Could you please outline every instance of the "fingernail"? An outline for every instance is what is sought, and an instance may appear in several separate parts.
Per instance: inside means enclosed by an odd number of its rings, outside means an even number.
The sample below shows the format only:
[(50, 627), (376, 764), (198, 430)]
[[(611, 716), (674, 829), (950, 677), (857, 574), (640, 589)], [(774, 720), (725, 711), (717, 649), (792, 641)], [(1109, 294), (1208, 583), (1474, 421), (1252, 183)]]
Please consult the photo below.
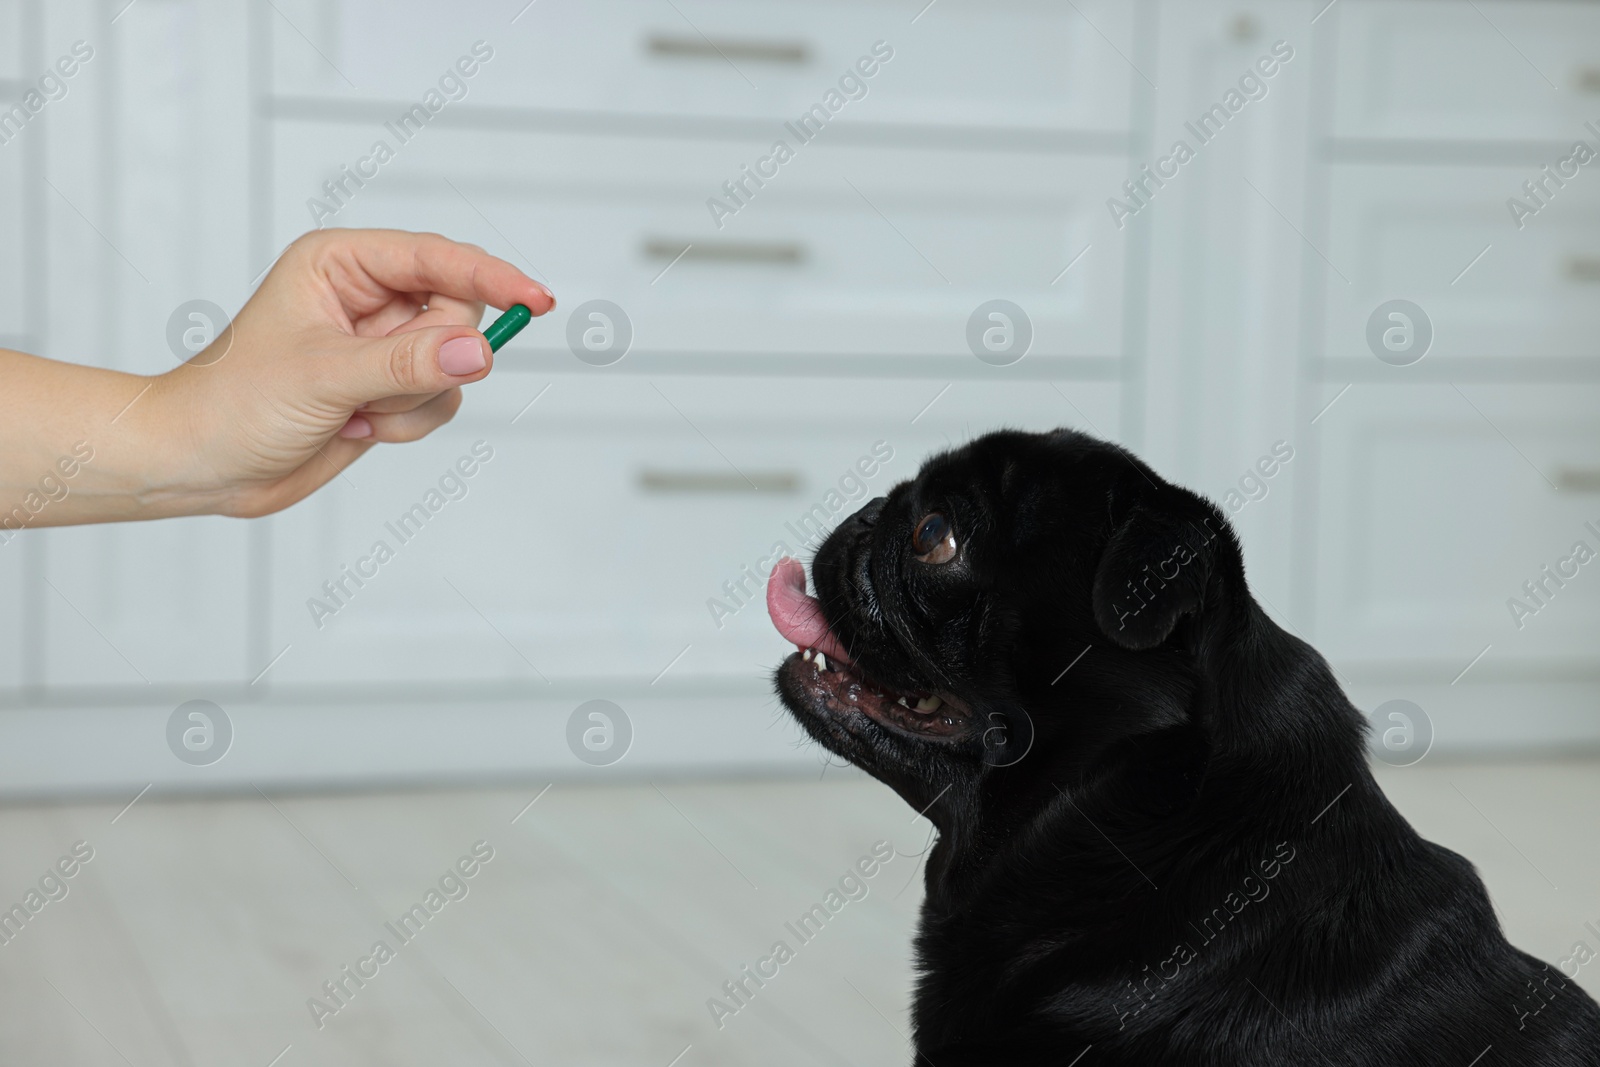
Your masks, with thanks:
[(445, 374), (457, 376), (472, 374), (483, 369), (487, 364), (480, 339), (474, 336), (465, 336), (453, 339), (443, 344), (439, 351), (438, 360), (440, 368)]
[(550, 308), (554, 309), (556, 302), (556, 298), (553, 292), (546, 286), (540, 283), (535, 283), (546, 295), (550, 302)]
[(363, 438), (371, 436), (373, 432), (373, 428), (369, 420), (359, 415), (351, 417), (339, 431), (338, 436), (345, 438)]

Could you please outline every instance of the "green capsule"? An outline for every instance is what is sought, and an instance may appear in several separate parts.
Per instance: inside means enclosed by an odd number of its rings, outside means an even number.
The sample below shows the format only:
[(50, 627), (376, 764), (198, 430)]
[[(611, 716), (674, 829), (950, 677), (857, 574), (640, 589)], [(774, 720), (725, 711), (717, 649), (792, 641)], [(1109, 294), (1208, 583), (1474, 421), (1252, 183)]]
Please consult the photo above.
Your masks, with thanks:
[(532, 313), (526, 305), (516, 304), (499, 316), (484, 332), (492, 351), (496, 352), (526, 326), (531, 321)]

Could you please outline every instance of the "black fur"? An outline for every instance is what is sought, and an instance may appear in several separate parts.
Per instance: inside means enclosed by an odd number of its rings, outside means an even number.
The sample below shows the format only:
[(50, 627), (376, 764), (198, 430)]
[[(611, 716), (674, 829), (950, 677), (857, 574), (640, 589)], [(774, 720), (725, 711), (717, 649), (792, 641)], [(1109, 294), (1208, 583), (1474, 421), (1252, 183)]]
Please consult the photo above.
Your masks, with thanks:
[[(842, 523), (819, 550), (812, 573), (825, 616), (864, 680), (898, 691), (944, 694), (956, 716), (949, 736), (926, 736), (808, 693), (798, 653), (778, 671), (778, 693), (814, 739), (883, 781), (937, 825), (916, 952), (920, 971), (913, 1012), (918, 1064), (1129, 1065), (1600, 1065), (1600, 1008), (1569, 979), (1505, 941), (1484, 888), (1468, 860), (1420, 838), (1383, 796), (1367, 767), (1364, 722), (1316, 651), (1272, 622), (1248, 593), (1239, 543), (1218, 508), (1161, 478), (1126, 451), (1071, 431), (1050, 434), (994, 433), (929, 461), (918, 475)], [(958, 534), (958, 557), (938, 567), (913, 559), (912, 533), (923, 514), (945, 513)]]

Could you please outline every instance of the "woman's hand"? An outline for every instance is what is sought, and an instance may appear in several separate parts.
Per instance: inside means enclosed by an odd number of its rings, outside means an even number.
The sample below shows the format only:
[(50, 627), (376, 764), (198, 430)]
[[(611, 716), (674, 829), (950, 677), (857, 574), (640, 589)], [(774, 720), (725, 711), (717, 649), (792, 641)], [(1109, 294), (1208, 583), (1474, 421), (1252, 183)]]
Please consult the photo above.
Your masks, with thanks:
[(194, 359), (157, 379), (150, 396), (141, 401), (171, 426), (187, 457), (176, 464), (174, 489), (210, 502), (204, 510), (239, 516), (263, 515), (292, 505), (331, 479), (376, 443), (416, 441), (450, 420), (461, 404), (460, 387), (487, 376), (494, 358), (477, 327), (486, 308), (525, 304), (537, 316), (555, 306), (552, 294), (511, 265), (476, 248), (434, 235), (394, 231), (328, 230), (307, 234), (288, 248), (226, 331)]
[(501, 259), (436, 235), (374, 230), (328, 230), (307, 234), (288, 248), (228, 328), (211, 346), (168, 373), (148, 378), (0, 350), (0, 543), (24, 527), (204, 514), (259, 516), (290, 506), (327, 482), (376, 443), (415, 441), (451, 419), (461, 402), (460, 387), (487, 376), (494, 358), (477, 327), (486, 305), (502, 309), (521, 303), (538, 316), (555, 306), (550, 292)]

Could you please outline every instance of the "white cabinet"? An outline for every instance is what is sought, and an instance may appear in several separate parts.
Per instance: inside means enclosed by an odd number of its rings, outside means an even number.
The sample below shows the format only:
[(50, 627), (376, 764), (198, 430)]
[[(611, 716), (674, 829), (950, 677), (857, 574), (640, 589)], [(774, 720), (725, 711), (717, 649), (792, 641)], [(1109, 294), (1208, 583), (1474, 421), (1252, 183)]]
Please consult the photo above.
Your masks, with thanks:
[(1333, 133), (1338, 137), (1396, 139), (1417, 146), (1419, 155), (1447, 159), (1453, 147), (1495, 141), (1531, 143), (1548, 142), (1556, 149), (1583, 135), (1583, 122), (1595, 118), (1600, 97), (1600, 10), (1591, 4), (1532, 0), (1476, 0), (1470, 3), (1429, 0), (1360, 0), (1342, 4), (1336, 22)]
[[(1600, 162), (1586, 164), (1519, 227), (1506, 205), (1600, 121), (1600, 6), (1558, 2), (1326, 0), (940, 0), (926, 7), (889, 0), (636, 0), (377, 4), (374, 0), (133, 4), (105, 31), (93, 3), (0, 0), (0, 89), (12, 97), (58, 46), (95, 31), (100, 56), (43, 116), (36, 143), (0, 157), (0, 342), (145, 373), (172, 365), (162, 336), (173, 307), (195, 297), (237, 308), (280, 247), (316, 224), (436, 230), (484, 245), (551, 284), (561, 306), (517, 337), (450, 426), (418, 445), (380, 448), (305, 504), (267, 522), (181, 521), (115, 529), (38, 531), (0, 554), (0, 680), (11, 706), (35, 699), (92, 718), (112, 699), (159, 720), (179, 693), (234, 701), (243, 725), (238, 780), (572, 767), (558, 727), (578, 700), (609, 694), (647, 725), (698, 713), (716, 765), (771, 766), (810, 759), (770, 724), (767, 671), (785, 649), (765, 618), (758, 580), (791, 525), (813, 510), (879, 440), (894, 452), (855, 497), (909, 475), (925, 455), (997, 426), (1076, 426), (1131, 446), (1165, 474), (1223, 502), (1244, 537), (1253, 586), (1274, 616), (1318, 644), (1361, 700), (1406, 692), (1436, 714), (1441, 746), (1505, 741), (1491, 708), (1515, 685), (1529, 738), (1593, 737), (1600, 573), (1586, 563), (1528, 616), (1509, 608), (1600, 521), (1595, 288), (1600, 285)], [(1295, 54), (1119, 228), (1106, 203), (1281, 46)], [(1384, 366), (1365, 341), (1372, 310), (1395, 297), (1421, 304), (1435, 328), (1431, 351), (1413, 367)], [(1021, 305), (1034, 331), (1027, 357), (988, 367), (969, 351), (968, 318), (994, 298)], [(569, 348), (592, 299), (621, 306), (634, 336), (620, 363), (587, 367)], [(665, 725), (640, 730), (649, 766), (681, 765), (691, 749)], [(373, 733), (379, 717), (404, 704), (449, 726)], [(894, 55), (858, 83), (846, 73), (881, 40)], [(343, 741), (306, 757), (310, 722)], [(1294, 457), (1263, 481), (1257, 463), (1288, 448)], [(791, 128), (817, 105), (820, 134)], [(140, 764), (135, 787), (174, 770)], [(515, 744), (483, 746), (515, 720)]]

